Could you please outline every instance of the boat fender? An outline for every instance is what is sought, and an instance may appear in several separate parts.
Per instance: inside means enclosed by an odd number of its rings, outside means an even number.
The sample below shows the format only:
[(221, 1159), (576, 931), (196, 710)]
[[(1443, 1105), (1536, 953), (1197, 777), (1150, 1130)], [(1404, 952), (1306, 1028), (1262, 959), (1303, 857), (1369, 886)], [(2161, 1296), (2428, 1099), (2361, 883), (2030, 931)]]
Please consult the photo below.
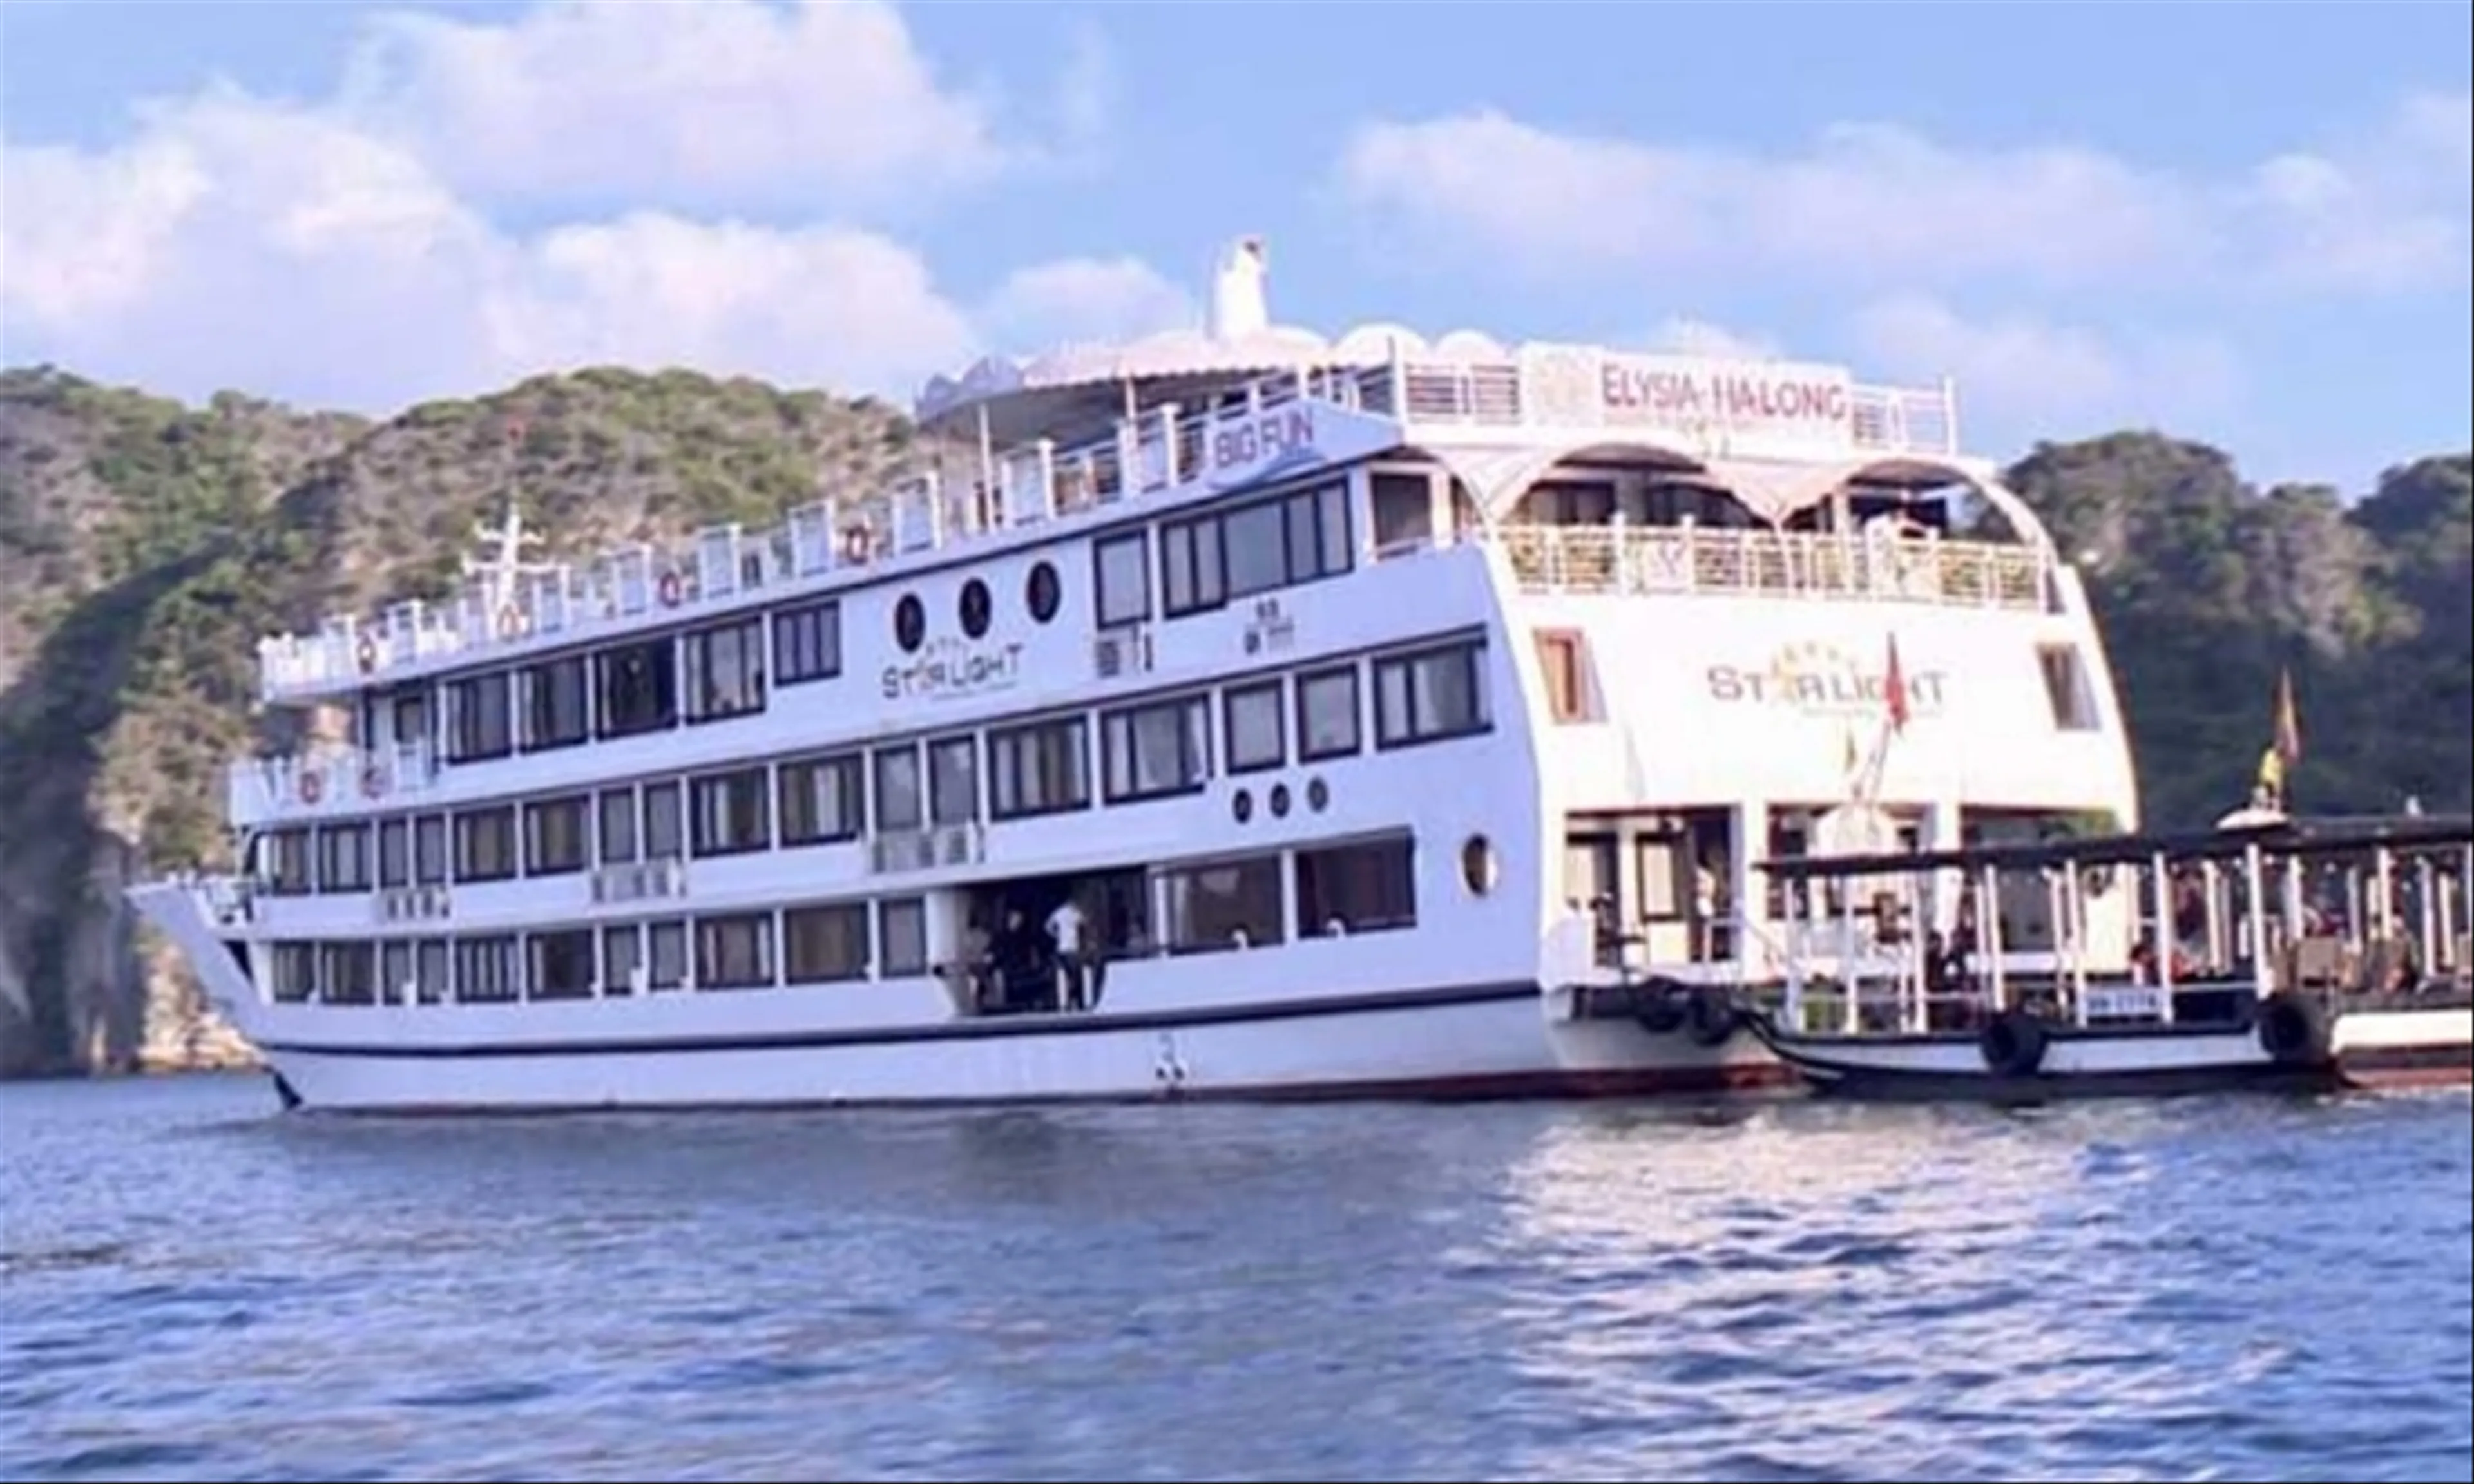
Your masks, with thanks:
[(2273, 1062), (2286, 1065), (2309, 1065), (2326, 1062), (2330, 1054), (2330, 1028), (2324, 1007), (2315, 998), (2291, 991), (2280, 991), (2266, 997), (2259, 1004), (2255, 1029), (2261, 1046)]
[(2014, 1010), (2002, 1013), (1985, 1025), (1978, 1038), (1980, 1053), (1989, 1070), (2001, 1077), (2024, 1077), (2035, 1075), (2040, 1070), (2050, 1040), (2044, 1022), (2023, 1012)]
[(1731, 993), (1721, 986), (1702, 985), (1692, 989), (1686, 1001), (1686, 1028), (1688, 1038), (1697, 1045), (1713, 1049), (1723, 1045), (1733, 1038), (1741, 1021), (1741, 1017)]
[(1679, 981), (1656, 976), (1640, 987), (1637, 999), (1637, 1018), (1643, 1029), (1653, 1035), (1672, 1034), (1684, 1028), (1686, 1018), (1686, 998), (1689, 989)]

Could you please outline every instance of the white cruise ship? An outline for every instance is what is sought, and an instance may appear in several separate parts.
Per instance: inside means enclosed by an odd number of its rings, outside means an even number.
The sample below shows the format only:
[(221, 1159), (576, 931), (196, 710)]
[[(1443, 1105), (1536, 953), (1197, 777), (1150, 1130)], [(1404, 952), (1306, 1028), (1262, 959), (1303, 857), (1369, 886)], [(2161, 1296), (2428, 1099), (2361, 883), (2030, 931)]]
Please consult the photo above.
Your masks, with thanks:
[(450, 605), (402, 604), (260, 644), (266, 703), (334, 708), (349, 742), (234, 765), (229, 804), (244, 872), (132, 889), (272, 1069), (286, 1107), (388, 1112), (1225, 1097), (1592, 1095), (1753, 1087), (1789, 1074), (1725, 1007), (1782, 975), (1770, 856), (1846, 848), (1846, 806), (1922, 848), (2050, 833), (2098, 811), (2136, 826), (2134, 778), (2108, 666), (2077, 576), (1988, 463), (1959, 452), (1953, 389), (1867, 387), (1831, 365), (1731, 362), (1365, 325), (1332, 340), (1269, 322), (1259, 242), (1225, 257), (1208, 330), (978, 367), (928, 385), (915, 409), (938, 461), (894, 491), (837, 492), (767, 532), (708, 529), (681, 550), (621, 549), (577, 566), (521, 561), (513, 527)]

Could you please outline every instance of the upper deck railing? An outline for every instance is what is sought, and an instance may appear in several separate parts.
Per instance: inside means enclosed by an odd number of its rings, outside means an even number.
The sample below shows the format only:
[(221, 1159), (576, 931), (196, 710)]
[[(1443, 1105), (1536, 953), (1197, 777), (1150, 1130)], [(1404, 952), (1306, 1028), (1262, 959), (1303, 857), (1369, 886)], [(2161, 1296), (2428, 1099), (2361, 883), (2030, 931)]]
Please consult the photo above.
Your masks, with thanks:
[(1501, 545), (1523, 593), (1569, 595), (1637, 595), (1698, 592), (1770, 597), (1907, 602), (2034, 611), (2058, 607), (2046, 556), (2031, 546), (1940, 538), (1686, 526), (1508, 525), (1473, 535)]
[(948, 480), (933, 470), (863, 498), (832, 498), (794, 510), (782, 526), (753, 533), (733, 524), (705, 529), (673, 549), (635, 544), (578, 566), (550, 563), (477, 574), (444, 603), (399, 602), (372, 617), (332, 615), (314, 633), (260, 641), (261, 688), (267, 700), (307, 699), (386, 680), (391, 672), (554, 635), (624, 629), (650, 612), (687, 610), (857, 567), (902, 561), (1141, 497), (1246, 484), (1299, 453), (1347, 459), (1424, 437), (1566, 434), (1579, 427), (1643, 434), (1694, 450), (1807, 458), (1827, 456), (1810, 433), (1827, 428), (1828, 454), (1948, 456), (1956, 453), (1954, 399), (1950, 389), (1888, 389), (1705, 370), (1660, 371), (1670, 361), (1588, 352), (1526, 351), (1507, 361), (1408, 362), (1266, 374), (1209, 410), (1156, 405), (1091, 440), (1065, 445), (1045, 438), (995, 455), (981, 479)]

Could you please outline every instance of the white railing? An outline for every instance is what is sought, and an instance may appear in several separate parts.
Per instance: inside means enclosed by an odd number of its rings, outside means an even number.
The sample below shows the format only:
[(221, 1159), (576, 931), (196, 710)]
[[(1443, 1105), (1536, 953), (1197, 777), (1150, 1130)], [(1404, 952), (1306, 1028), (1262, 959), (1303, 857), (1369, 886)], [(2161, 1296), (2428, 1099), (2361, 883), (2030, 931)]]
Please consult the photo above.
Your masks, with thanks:
[(335, 744), (319, 744), (298, 754), (235, 761), (228, 772), (228, 817), (235, 821), (261, 820), (279, 812), (310, 816), (331, 812), (343, 815), (365, 814), (373, 807), (424, 796), (439, 775), (429, 745), (416, 742), (386, 749), (367, 750)]
[(1520, 591), (1535, 594), (1634, 595), (1699, 592), (1831, 599), (1852, 598), (2033, 610), (2053, 607), (2046, 561), (2034, 547), (1933, 538), (1887, 538), (1748, 528), (1511, 525), (1467, 535), (1502, 546)]
[[(862, 499), (829, 499), (794, 510), (781, 527), (750, 532), (736, 524), (703, 529), (675, 550), (637, 544), (579, 566), (547, 563), (514, 574), (483, 574), (444, 603), (400, 602), (371, 617), (333, 615), (314, 634), (268, 637), (258, 647), (265, 698), (312, 695), (371, 681), (411, 664), (566, 633), (592, 634), (640, 617), (920, 553), (1210, 479), (1237, 484), (1291, 449), (1281, 410), (1310, 403), (1399, 422), (1404, 439), (1422, 427), (1540, 432), (1638, 425), (1626, 415), (1578, 396), (1568, 370), (1547, 386), (1544, 363), (1522, 360), (1437, 363), (1401, 361), (1372, 368), (1306, 370), (1263, 377), (1219, 409), (1190, 413), (1172, 403), (1152, 407), (1087, 442), (1066, 446), (1046, 439), (995, 454), (982, 478), (949, 480), (933, 470)], [(1955, 453), (1955, 406), (1951, 389), (1905, 390), (1857, 386), (1847, 391), (1847, 418), (1830, 435), (1840, 450), (1939, 455)], [(1662, 436), (1716, 451), (1761, 435), (1722, 419), (1664, 429)]]

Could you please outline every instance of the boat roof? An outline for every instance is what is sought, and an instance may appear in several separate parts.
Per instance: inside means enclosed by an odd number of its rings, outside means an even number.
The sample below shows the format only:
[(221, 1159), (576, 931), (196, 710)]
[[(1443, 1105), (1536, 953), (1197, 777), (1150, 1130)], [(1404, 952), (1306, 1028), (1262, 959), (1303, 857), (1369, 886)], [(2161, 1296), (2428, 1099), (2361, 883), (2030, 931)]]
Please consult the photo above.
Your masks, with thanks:
[(1955, 869), (2025, 870), (2050, 867), (2146, 863), (2160, 855), (2175, 861), (2240, 856), (2254, 845), (2271, 853), (2287, 855), (2341, 854), (2381, 847), (2395, 850), (2474, 845), (2474, 815), (2397, 815), (2256, 818), (2205, 830), (2117, 833), (2043, 841), (1996, 843), (1953, 850), (1776, 857), (1758, 862), (1756, 868), (1783, 879), (1828, 879)]

